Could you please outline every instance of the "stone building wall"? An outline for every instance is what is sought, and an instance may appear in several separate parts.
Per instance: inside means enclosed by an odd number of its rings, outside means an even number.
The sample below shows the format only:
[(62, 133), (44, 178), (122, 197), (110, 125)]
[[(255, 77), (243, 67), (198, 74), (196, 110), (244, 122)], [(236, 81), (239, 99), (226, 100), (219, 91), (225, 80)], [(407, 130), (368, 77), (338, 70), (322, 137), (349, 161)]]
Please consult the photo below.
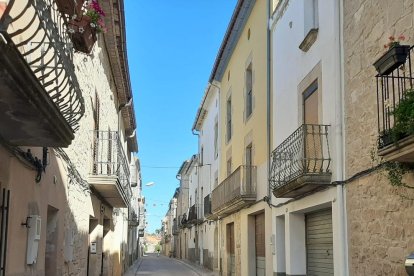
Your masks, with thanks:
[(410, 0), (397, 0), (393, 1), (381, 0), (374, 1), (368, 0), (349, 0), (344, 2), (344, 52), (345, 98), (346, 152), (346, 170), (349, 177), (372, 166), (372, 161), (370, 155), (371, 150), (375, 149), (378, 136), (377, 126), (376, 83), (375, 76), (377, 72), (372, 64), (384, 53), (384, 46), (388, 41), (390, 35), (404, 34), (407, 38), (404, 44), (414, 45), (414, 2)]
[[(414, 2), (410, 0), (399, 0), (393, 1), (379, 0), (375, 1), (367, 0), (350, 0), (344, 2), (344, 72), (345, 98), (346, 179), (377, 164), (371, 158), (371, 152), (376, 150), (378, 134), (377, 125), (376, 86), (375, 69), (372, 65), (383, 52), (389, 36), (403, 34), (407, 37), (405, 44), (414, 45)], [(414, 241), (413, 236), (414, 226), (413, 213), (414, 215), (413, 191), (392, 187), (382, 171), (375, 171), (367, 176), (358, 179), (346, 185), (346, 194), (348, 238), (349, 275), (406, 275), (404, 268), (404, 260), (407, 255), (414, 250)], [(414, 179), (410, 178), (407, 183), (414, 183)]]

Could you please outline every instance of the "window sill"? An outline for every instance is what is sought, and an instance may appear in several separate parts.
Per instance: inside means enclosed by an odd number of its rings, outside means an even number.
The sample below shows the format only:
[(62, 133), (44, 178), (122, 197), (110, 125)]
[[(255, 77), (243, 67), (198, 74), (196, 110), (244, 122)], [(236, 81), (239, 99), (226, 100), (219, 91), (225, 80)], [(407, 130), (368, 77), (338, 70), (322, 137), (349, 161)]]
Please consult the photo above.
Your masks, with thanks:
[(318, 32), (318, 28), (312, 28), (307, 34), (306, 36), (299, 46), (299, 50), (300, 48), (303, 52), (307, 52), (311, 47), (313, 45), (317, 38)]

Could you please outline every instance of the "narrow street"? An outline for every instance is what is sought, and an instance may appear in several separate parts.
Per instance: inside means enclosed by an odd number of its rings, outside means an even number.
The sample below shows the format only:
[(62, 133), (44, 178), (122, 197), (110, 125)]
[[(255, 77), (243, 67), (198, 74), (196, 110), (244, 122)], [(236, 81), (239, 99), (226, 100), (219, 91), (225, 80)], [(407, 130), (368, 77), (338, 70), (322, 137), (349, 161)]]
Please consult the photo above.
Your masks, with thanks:
[(158, 258), (156, 253), (151, 253), (143, 257), (141, 264), (138, 267), (134, 269), (134, 273), (129, 272), (125, 276), (140, 275), (149, 275), (166, 276), (173, 275), (188, 276), (207, 275), (190, 266), (179, 260), (173, 258), (169, 258), (161, 255)]

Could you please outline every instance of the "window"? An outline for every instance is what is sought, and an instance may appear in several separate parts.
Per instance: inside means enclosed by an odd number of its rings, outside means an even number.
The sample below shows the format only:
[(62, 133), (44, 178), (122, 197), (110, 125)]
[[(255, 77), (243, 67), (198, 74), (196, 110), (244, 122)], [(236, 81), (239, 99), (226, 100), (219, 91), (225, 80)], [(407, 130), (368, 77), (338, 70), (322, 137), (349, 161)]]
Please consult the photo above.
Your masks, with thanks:
[(204, 165), (203, 164), (204, 149), (202, 145), (200, 153), (200, 166)]
[(252, 167), (253, 163), (252, 158), (253, 158), (252, 153), (252, 144), (249, 144), (246, 148), (245, 156), (246, 160), (245, 159), (246, 169), (246, 182), (248, 187), (250, 188), (252, 184)]
[(318, 124), (319, 122), (319, 117), (318, 112), (319, 114), (318, 99), (318, 83), (316, 79), (304, 92), (303, 95), (303, 120), (305, 124)]
[(218, 123), (216, 119), (214, 127), (214, 152), (215, 160), (218, 156)]
[(316, 40), (317, 39), (318, 29), (318, 0), (305, 0), (304, 3), (304, 39), (299, 46), (299, 47), (302, 51), (307, 52)]
[(304, 15), (304, 30), (305, 36), (313, 29), (317, 29), (318, 27), (318, 0), (305, 0), (304, 3), (305, 14)]
[(227, 161), (227, 176), (229, 176), (231, 174), (232, 170), (232, 160), (230, 157)]
[(232, 122), (232, 118), (231, 109), (232, 105), (231, 101), (231, 97), (229, 97), (227, 101), (227, 121), (226, 119), (227, 125), (227, 141), (231, 141), (230, 140), (232, 136), (232, 130), (231, 126)]
[(248, 117), (252, 114), (253, 108), (253, 97), (252, 92), (253, 94), (252, 87), (252, 64), (250, 64), (246, 70), (246, 113), (246, 118), (250, 118)]

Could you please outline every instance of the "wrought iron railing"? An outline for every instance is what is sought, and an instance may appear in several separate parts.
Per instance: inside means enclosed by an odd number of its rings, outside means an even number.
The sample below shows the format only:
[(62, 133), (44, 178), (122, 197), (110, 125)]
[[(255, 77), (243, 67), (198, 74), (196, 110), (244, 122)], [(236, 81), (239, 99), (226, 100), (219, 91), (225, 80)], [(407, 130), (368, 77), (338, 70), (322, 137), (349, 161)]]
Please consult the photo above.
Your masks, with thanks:
[(256, 197), (256, 166), (251, 166), (241, 165), (231, 174), (224, 180), (212, 191), (211, 208), (213, 212), (225, 206), (234, 200), (245, 197)]
[(0, 43), (6, 43), (11, 47), (16, 47), (37, 79), (67, 122), (75, 132), (79, 128), (78, 123), (84, 112), (84, 102), (75, 72), (75, 68), (73, 62), (73, 56), (72, 45), (68, 35), (66, 20), (58, 11), (54, 0), (10, 0), (4, 13), (0, 20)]
[(321, 125), (303, 124), (276, 148), (272, 153), (272, 160), (270, 176), (270, 184), (273, 189), (281, 187), (303, 175), (314, 175), (329, 172), (330, 168), (331, 160), (328, 139), (328, 125)]
[(130, 175), (128, 162), (117, 131), (94, 131), (94, 141), (93, 158), (92, 175), (118, 176), (119, 181), (122, 189), (129, 203), (132, 196), (132, 190), (130, 184)]
[(212, 214), (211, 211), (211, 198), (210, 194), (208, 195), (204, 198), (204, 216), (208, 216)]
[(190, 223), (196, 220), (197, 220), (197, 213), (196, 206), (194, 203), (194, 205), (190, 207), (188, 215), (188, 222), (190, 222)]
[(393, 137), (392, 130), (395, 123), (393, 112), (400, 102), (405, 96), (406, 91), (414, 88), (414, 75), (413, 77), (414, 66), (412, 60), (414, 53), (414, 45), (410, 49), (406, 62), (401, 66), (393, 71), (388, 75), (376, 75), (377, 99), (378, 132), (379, 136), (378, 147), (382, 148), (394, 142), (395, 137)]

